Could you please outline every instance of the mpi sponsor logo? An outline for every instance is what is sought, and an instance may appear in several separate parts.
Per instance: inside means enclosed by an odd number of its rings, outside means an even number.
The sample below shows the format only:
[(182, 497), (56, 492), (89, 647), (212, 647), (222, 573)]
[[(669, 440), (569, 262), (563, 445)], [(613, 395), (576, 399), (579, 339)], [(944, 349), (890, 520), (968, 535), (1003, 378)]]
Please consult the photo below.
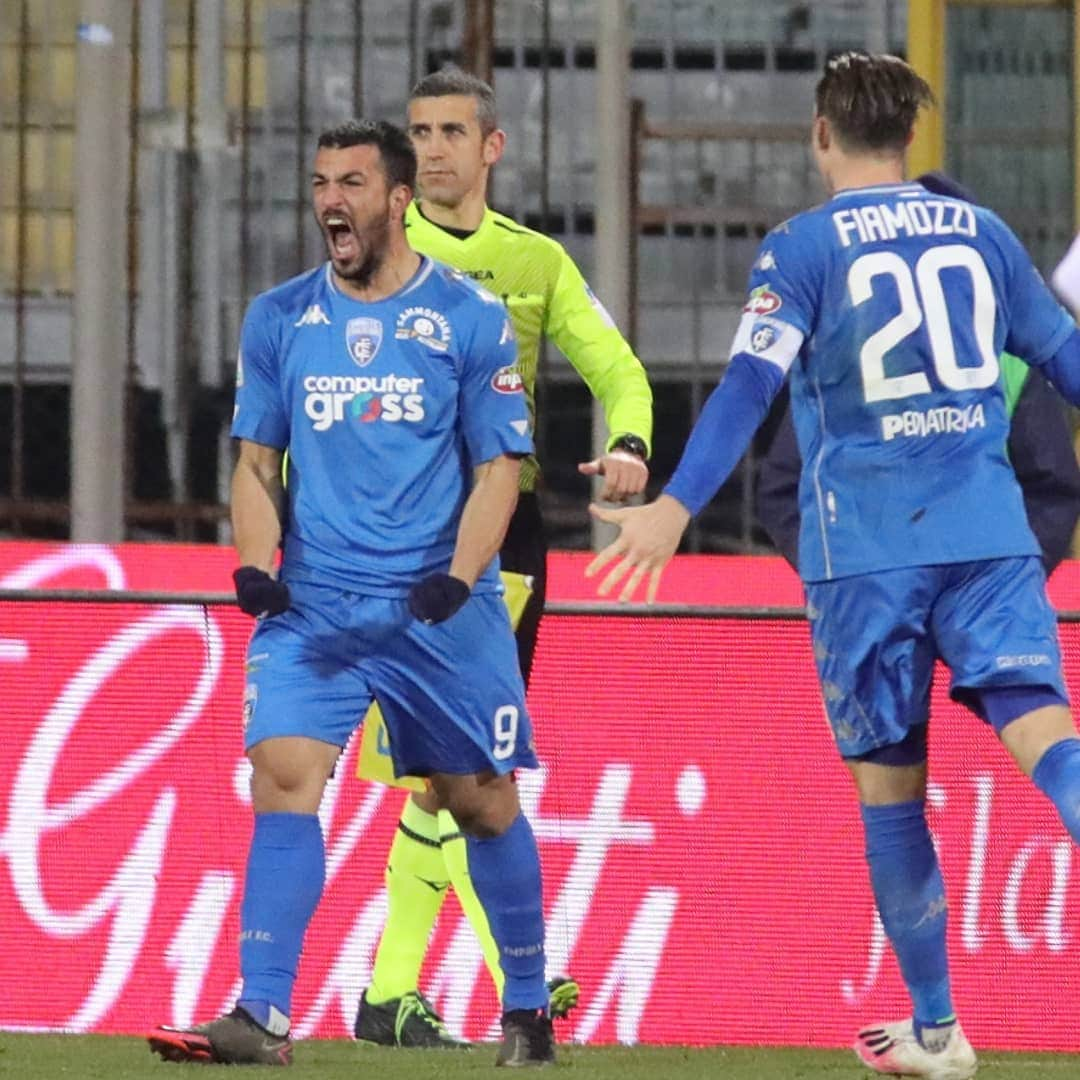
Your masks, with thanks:
[(771, 315), (782, 306), (782, 299), (774, 292), (770, 288), (768, 284), (762, 284), (751, 290), (742, 312), (760, 316)]
[(421, 390), (423, 378), (398, 376), (391, 374), (376, 376), (307, 376), (303, 382), (305, 415), (311, 420), (314, 431), (326, 431), (334, 424), (348, 419), (362, 423), (383, 422), (419, 422), (425, 415)]
[(499, 369), (493, 376), (491, 380), (491, 388), (500, 393), (509, 394), (522, 392), (523, 384), (522, 374), (513, 366)]

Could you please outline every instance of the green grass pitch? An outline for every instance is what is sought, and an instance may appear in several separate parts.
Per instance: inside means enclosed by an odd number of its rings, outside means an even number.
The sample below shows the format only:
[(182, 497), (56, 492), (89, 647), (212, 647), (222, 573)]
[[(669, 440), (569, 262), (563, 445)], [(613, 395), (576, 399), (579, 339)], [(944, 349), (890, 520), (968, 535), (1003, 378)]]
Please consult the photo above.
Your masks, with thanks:
[[(873, 1075), (859, 1067), (850, 1051), (761, 1048), (729, 1048), (583, 1047), (562, 1045), (557, 1069), (581, 1080), (862, 1080)], [(0, 1031), (0, 1076), (32, 1080), (70, 1078), (81, 1080), (183, 1080), (220, 1075), (231, 1078), (254, 1075), (255, 1069), (205, 1071), (201, 1066), (167, 1064), (152, 1056), (143, 1040), (129, 1037), (10, 1034)], [(495, 1048), (489, 1045), (469, 1051), (397, 1051), (363, 1047), (351, 1042), (312, 1040), (298, 1044), (293, 1068), (285, 1075), (300, 1080), (452, 1080), (457, 1077), (502, 1076), (493, 1072)], [(1080, 1077), (1080, 1055), (982, 1053), (979, 1080), (1055, 1080)]]

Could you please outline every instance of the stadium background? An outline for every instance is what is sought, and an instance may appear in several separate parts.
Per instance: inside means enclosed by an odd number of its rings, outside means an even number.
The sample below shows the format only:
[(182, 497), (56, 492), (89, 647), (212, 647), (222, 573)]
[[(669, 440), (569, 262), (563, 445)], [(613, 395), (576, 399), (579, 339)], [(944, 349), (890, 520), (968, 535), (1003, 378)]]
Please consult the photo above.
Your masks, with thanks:
[[(984, 4), (875, 0), (661, 2), (302, 0), (9, 0), (0, 6), (0, 535), (16, 538), (229, 542), (222, 509), (236, 332), (247, 299), (320, 257), (306, 202), (308, 153), (318, 129), (354, 112), (400, 118), (410, 83), (448, 57), (491, 72), (511, 142), (493, 183), (492, 203), (563, 240), (603, 298), (624, 289), (623, 320), (650, 372), (658, 404), (653, 489), (665, 480), (699, 405), (721, 373), (756, 240), (772, 225), (820, 197), (804, 144), (811, 89), (828, 54), (860, 45), (908, 54), (934, 80), (945, 103), (944, 122), (921, 130), (912, 164), (946, 167), (1015, 226), (1045, 271), (1062, 255), (1077, 226), (1075, 107), (1077, 20), (1071, 3)], [(532, 697), (545, 769), (527, 784), (543, 846), (555, 961), (587, 984), (574, 1037), (596, 1041), (842, 1044), (865, 1017), (903, 1013), (903, 990), (875, 927), (853, 803), (824, 731), (802, 622), (745, 607), (801, 604), (796, 579), (774, 558), (753, 517), (754, 452), (689, 535), (686, 551), (758, 556), (750, 562), (688, 554), (667, 580), (664, 599), (712, 609), (649, 619), (558, 613), (545, 625)], [(233, 992), (239, 857), (248, 829), (236, 722), (245, 621), (230, 607), (1, 602), (6, 749), (0, 769), (0, 1027), (123, 1031), (215, 1013)], [(1073, 1016), (1077, 894), (1072, 847), (971, 719), (946, 704), (938, 686), (933, 820), (950, 886), (958, 998), (970, 1036), (981, 1046), (1080, 1050)], [(345, 780), (325, 812), (338, 872), (309, 939), (298, 1008), (301, 1033), (344, 1035), (378, 934), (382, 861), (397, 799)], [(227, 547), (72, 548), (0, 542), (0, 586), (225, 590), (232, 558)], [(577, 376), (553, 353), (541, 372), (543, 496), (556, 547), (587, 548), (586, 490), (574, 466), (589, 455), (595, 418)], [(596, 274), (610, 207), (596, 204), (606, 162), (597, 119), (602, 35), (615, 7), (624, 17), (629, 220), (620, 275)], [(452, 909), (441, 922), (425, 979), (453, 1026), (482, 1036), (497, 1011), (469, 936)], [(107, 483), (120, 487), (116, 531), (88, 536), (78, 501)], [(553, 603), (587, 600), (580, 555), (555, 558)], [(109, 154), (114, 189), (87, 207), (82, 162)], [(1052, 583), (1060, 606), (1080, 610), (1080, 573), (1067, 564)], [(120, 286), (89, 311), (79, 293), (95, 275)], [(1071, 621), (1063, 629), (1070, 683), (1080, 674), (1080, 640)], [(101, 455), (86, 433), (110, 418), (117, 455)], [(112, 70), (101, 71), (100, 33), (78, 27), (113, 27)], [(79, 254), (74, 222), (108, 242)], [(798, 857), (807, 848), (831, 853), (823, 869)], [(687, 998), (710, 1002), (706, 1034)]]
[[(322, 244), (308, 205), (310, 154), (318, 130), (356, 112), (401, 119), (409, 88), (418, 76), (451, 57), (491, 74), (510, 141), (491, 188), (493, 205), (561, 239), (635, 342), (657, 393), (653, 491), (665, 481), (704, 398), (721, 374), (756, 244), (768, 228), (821, 196), (805, 144), (812, 89), (827, 55), (859, 45), (910, 54), (938, 86), (946, 121), (920, 133), (914, 167), (945, 166), (1016, 227), (1044, 271), (1061, 258), (1077, 224), (1072, 119), (1075, 26), (1070, 3), (960, 4), (929, 0), (662, 0), (633, 4), (617, 0), (49, 0), (8, 0), (0, 6), (0, 532), (15, 536), (228, 540), (223, 504), (230, 459), (226, 435), (239, 322), (250, 296), (318, 261)], [(540, 372), (540, 451), (547, 473), (544, 506), (556, 548), (588, 547), (591, 533), (576, 463), (589, 457), (593, 426), (588, 392), (569, 365), (551, 350)], [(688, 534), (687, 551), (751, 553), (770, 550), (753, 516), (754, 451)], [(605, 43), (624, 41), (625, 72), (604, 68)], [(80, 256), (73, 219), (82, 212), (85, 245)], [(629, 205), (621, 208), (609, 185), (614, 174)], [(101, 45), (92, 28), (107, 26), (116, 39)], [(603, 90), (622, 90), (613, 112)]]

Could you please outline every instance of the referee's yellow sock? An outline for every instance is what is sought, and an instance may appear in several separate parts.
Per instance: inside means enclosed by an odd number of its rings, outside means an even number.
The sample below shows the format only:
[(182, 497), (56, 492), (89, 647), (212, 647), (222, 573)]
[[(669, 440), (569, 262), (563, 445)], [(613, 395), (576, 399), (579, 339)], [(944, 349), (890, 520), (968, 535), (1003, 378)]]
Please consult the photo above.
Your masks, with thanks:
[(499, 949), (492, 935), (486, 914), (473, 886), (469, 871), (465, 838), (451, 814), (445, 810), (439, 812), (438, 819), (444, 860), (448, 876), (464, 913), (477, 936), (486, 965), (494, 982), (498, 999), (502, 1000), (505, 977), (499, 962)]
[(388, 901), (387, 919), (377, 952), (366, 999), (370, 1004), (380, 1004), (417, 990), (420, 972), (432, 929), (444, 899), (449, 882), (449, 875), (440, 843), (438, 816), (425, 812), (408, 796), (389, 854), (385, 876)]

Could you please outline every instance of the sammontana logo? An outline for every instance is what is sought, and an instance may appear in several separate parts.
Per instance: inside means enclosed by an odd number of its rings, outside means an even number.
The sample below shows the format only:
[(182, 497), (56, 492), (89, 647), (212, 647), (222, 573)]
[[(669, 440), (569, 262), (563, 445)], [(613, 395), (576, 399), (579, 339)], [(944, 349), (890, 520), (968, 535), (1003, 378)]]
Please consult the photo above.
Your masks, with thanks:
[(451, 328), (446, 318), (440, 313), (431, 308), (420, 306), (414, 306), (406, 309), (398, 316), (395, 331), (395, 338), (399, 340), (417, 340), (426, 346), (440, 352), (446, 352), (449, 348), (451, 337)]

